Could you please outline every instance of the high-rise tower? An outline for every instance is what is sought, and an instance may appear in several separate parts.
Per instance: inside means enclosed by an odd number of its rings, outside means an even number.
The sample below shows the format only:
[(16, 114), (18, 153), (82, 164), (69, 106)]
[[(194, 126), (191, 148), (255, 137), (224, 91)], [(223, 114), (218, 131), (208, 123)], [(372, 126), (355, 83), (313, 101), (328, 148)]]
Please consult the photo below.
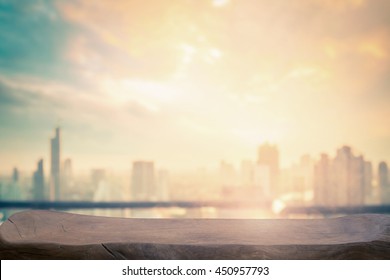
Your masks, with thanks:
[(51, 163), (50, 194), (50, 199), (53, 200), (59, 200), (60, 198), (60, 129), (58, 126), (55, 131), (55, 137), (51, 139)]
[(44, 178), (43, 163), (43, 159), (38, 160), (37, 169), (34, 173), (33, 176), (33, 193), (34, 199), (39, 201), (45, 199), (45, 195)]
[(12, 177), (13, 183), (18, 183), (19, 179), (19, 171), (16, 167), (13, 169), (13, 173)]

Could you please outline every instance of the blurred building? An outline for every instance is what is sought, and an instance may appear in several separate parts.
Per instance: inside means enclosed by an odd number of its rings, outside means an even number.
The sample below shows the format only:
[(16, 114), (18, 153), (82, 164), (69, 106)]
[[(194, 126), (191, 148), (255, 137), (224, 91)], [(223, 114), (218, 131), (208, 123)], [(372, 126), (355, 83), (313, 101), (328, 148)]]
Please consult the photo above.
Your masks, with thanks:
[(331, 161), (326, 155), (322, 155), (320, 161), (315, 165), (314, 182), (314, 200), (315, 204), (325, 206), (358, 206), (364, 204), (366, 197), (367, 188), (370, 188), (372, 178), (372, 174), (370, 171), (370, 164), (364, 160), (363, 156), (355, 156), (353, 153), (351, 148), (347, 146), (344, 146), (337, 150), (335, 158)]
[(249, 189), (253, 187), (254, 185), (254, 172), (255, 166), (253, 162), (249, 160), (243, 160), (240, 165), (240, 186), (244, 189)]
[(63, 166), (63, 170), (62, 174), (63, 178), (64, 178), (68, 181), (72, 179), (72, 163), (71, 159), (68, 158), (64, 160)]
[(379, 163), (378, 170), (378, 184), (380, 192), (381, 199), (380, 199), (383, 204), (389, 204), (390, 202), (390, 188), (388, 170), (388, 166), (386, 162), (383, 161)]
[(364, 189), (364, 160), (362, 156), (354, 156), (350, 147), (344, 146), (337, 150), (336, 156), (333, 162), (333, 187), (334, 185), (333, 194), (334, 194), (333, 199), (336, 206), (354, 206), (363, 205), (365, 192)]
[[(11, 176), (4, 177), (0, 177), (0, 200), (19, 200), (23, 198), (21, 197), (27, 197), (24, 195), (26, 194), (21, 192), (23, 184), (21, 180), (19, 172), (17, 168), (13, 168)], [(8, 213), (14, 212), (12, 211), (3, 211), (3, 213), (7, 212)], [(23, 188), (24, 191), (27, 188)]]
[(272, 145), (265, 143), (258, 148), (258, 158), (257, 163), (263, 171), (267, 169), (269, 173), (270, 189), (270, 193), (273, 198), (275, 198), (281, 194), (282, 192), (279, 185), (279, 152), (276, 145)]
[(112, 201), (113, 199), (111, 189), (108, 183), (106, 171), (103, 169), (92, 169), (91, 174), (91, 180), (94, 192), (93, 191), (93, 196), (92, 200), (95, 201)]
[(168, 201), (170, 197), (169, 195), (170, 185), (170, 178), (169, 173), (167, 170), (161, 169), (162, 170), (158, 170), (157, 175), (156, 181), (156, 185), (157, 199), (160, 201)]
[(220, 184), (222, 188), (233, 188), (237, 187), (237, 176), (236, 171), (233, 165), (224, 161), (220, 162), (219, 170), (220, 180)]
[(364, 196), (365, 204), (375, 204), (372, 202), (375, 202), (375, 194), (373, 186), (373, 172), (372, 163), (369, 161), (365, 161), (364, 164), (364, 192), (365, 192)]
[(236, 172), (233, 165), (222, 161), (221, 163), (219, 172), (222, 189), (222, 194), (223, 200), (244, 201), (256, 201), (260, 203), (270, 199), (270, 170), (269, 166), (261, 165), (255, 163), (249, 160), (243, 160), (240, 165), (239, 172)]
[(61, 192), (60, 183), (60, 133), (60, 129), (58, 126), (55, 130), (55, 137), (51, 139), (51, 156), (50, 187), (50, 199), (53, 200), (59, 200), (60, 198), (60, 190)]
[(254, 195), (256, 195), (258, 200), (259, 199), (260, 199), (264, 201), (267, 200), (272, 200), (273, 196), (272, 191), (272, 183), (271, 170), (270, 166), (265, 165), (261, 164), (257, 164), (254, 168), (254, 182), (253, 180), (254, 186)]
[(61, 197), (64, 199), (68, 199), (71, 195), (72, 194), (73, 180), (72, 163), (71, 159), (68, 158), (63, 161), (61, 176)]
[(41, 200), (45, 200), (45, 191), (44, 176), (43, 163), (43, 159), (38, 160), (37, 169), (33, 174), (33, 195), (34, 199), (39, 201)]
[(133, 200), (143, 201), (144, 200), (156, 200), (157, 198), (156, 185), (155, 178), (154, 163), (150, 161), (134, 161), (132, 169), (131, 192), (131, 196)]
[(378, 168), (378, 183), (380, 188), (382, 189), (387, 188), (389, 183), (388, 172), (388, 167), (386, 162), (380, 162)]
[(92, 169), (91, 172), (91, 180), (93, 188), (96, 190), (99, 186), (101, 184), (106, 180), (106, 173), (105, 169), (98, 168), (96, 169)]
[(18, 183), (19, 181), (19, 172), (17, 168), (16, 167), (13, 169), (12, 180), (14, 183)]
[(309, 154), (301, 156), (300, 161), (292, 166), (291, 168), (286, 170), (282, 170), (279, 182), (280, 185), (284, 185), (282, 190), (284, 198), (291, 201), (286, 201), (292, 205), (301, 206), (309, 204), (313, 202), (314, 175), (314, 161)]
[(315, 164), (314, 171), (314, 204), (322, 206), (332, 206), (333, 202), (332, 198), (333, 194), (333, 190), (334, 188), (332, 184), (331, 162), (327, 154), (321, 154), (319, 161)]

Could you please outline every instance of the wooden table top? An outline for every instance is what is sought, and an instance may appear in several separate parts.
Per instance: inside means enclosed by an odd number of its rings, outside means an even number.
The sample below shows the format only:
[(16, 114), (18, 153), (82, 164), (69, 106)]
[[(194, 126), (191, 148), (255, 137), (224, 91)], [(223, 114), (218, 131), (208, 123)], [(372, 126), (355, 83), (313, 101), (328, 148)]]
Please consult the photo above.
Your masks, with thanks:
[(13, 215), (0, 226), (0, 259), (7, 259), (390, 259), (390, 215), (352, 215), (338, 218), (322, 219), (266, 219), (262, 220), (252, 219), (136, 219), (101, 217), (49, 211), (25, 211)]

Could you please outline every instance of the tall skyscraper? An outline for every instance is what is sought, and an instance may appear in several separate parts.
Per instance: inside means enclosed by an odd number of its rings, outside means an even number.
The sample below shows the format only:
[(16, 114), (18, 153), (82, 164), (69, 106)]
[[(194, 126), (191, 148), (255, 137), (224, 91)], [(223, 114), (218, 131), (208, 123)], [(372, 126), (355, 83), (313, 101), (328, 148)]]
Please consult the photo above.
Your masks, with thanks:
[(337, 150), (337, 154), (333, 161), (332, 168), (332, 200), (336, 206), (345, 206), (348, 204), (347, 201), (348, 195), (352, 186), (351, 185), (351, 176), (350, 176), (352, 156), (351, 147), (345, 146)]
[(133, 200), (155, 200), (157, 194), (155, 188), (155, 178), (154, 163), (149, 161), (133, 161), (132, 176), (131, 195)]
[(369, 170), (364, 170), (369, 166), (364, 159), (363, 156), (355, 156), (353, 153), (351, 148), (347, 146), (344, 146), (337, 150), (336, 156), (333, 160), (329, 160), (324, 154), (316, 165), (315, 169), (314, 190), (314, 203), (318, 205), (329, 206), (358, 206), (363, 205), (365, 198), (365, 189), (368, 181), (370, 180), (369, 175)]
[(60, 198), (60, 161), (60, 129), (58, 126), (55, 131), (55, 137), (51, 139), (51, 167), (50, 188), (50, 199), (53, 200), (59, 200)]
[(333, 184), (334, 188), (332, 192), (336, 195), (332, 198), (337, 206), (355, 206), (362, 205), (365, 192), (364, 191), (364, 158), (361, 156), (355, 156), (352, 152), (351, 146), (344, 146), (337, 150), (336, 158), (333, 161)]
[(13, 176), (12, 174), (13, 183), (18, 183), (19, 179), (19, 172), (17, 168), (15, 167), (13, 170)]
[(258, 159), (257, 163), (259, 166), (268, 168), (269, 171), (270, 191), (271, 196), (274, 198), (281, 194), (281, 190), (279, 184), (279, 152), (276, 145), (272, 145), (265, 143), (259, 147), (258, 152)]
[(35, 200), (44, 200), (45, 198), (44, 176), (43, 163), (43, 159), (38, 160), (37, 169), (33, 174), (33, 195)]

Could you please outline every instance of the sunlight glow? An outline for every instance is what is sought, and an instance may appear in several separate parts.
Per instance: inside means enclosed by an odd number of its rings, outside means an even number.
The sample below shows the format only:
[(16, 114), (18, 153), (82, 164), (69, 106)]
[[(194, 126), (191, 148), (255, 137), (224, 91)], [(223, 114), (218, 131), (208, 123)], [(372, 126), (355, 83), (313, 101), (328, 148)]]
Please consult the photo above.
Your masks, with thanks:
[(285, 209), (286, 205), (282, 200), (278, 199), (277, 199), (273, 201), (272, 206), (272, 210), (274, 214), (279, 214)]
[[(389, 102), (389, 28), (381, 3), (362, 0), (268, 1), (235, 1), (231, 0), (191, 1), (156, 1), (153, 6), (140, 1), (81, 1), (60, 1), (46, 7), (57, 16), (56, 24), (41, 34), (32, 25), (23, 27), (34, 35), (46, 40), (36, 40), (28, 49), (29, 43), (21, 44), (12, 38), (28, 40), (19, 33), (16, 22), (9, 21), (10, 33), (4, 27), (4, 51), (0, 56), (4, 66), (15, 65), (0, 74), (0, 82), (4, 103), (2, 119), (6, 120), (7, 128), (19, 137), (15, 130), (26, 125), (24, 119), (31, 119), (31, 130), (40, 128), (39, 136), (52, 125), (46, 118), (69, 120), (69, 127), (88, 127), (83, 138), (93, 137), (96, 142), (96, 150), (90, 150), (88, 154), (94, 154), (102, 147), (107, 148), (106, 153), (122, 149), (121, 155), (147, 154), (154, 159), (165, 159), (172, 164), (180, 165), (184, 154), (190, 154), (194, 164), (200, 165), (218, 162), (221, 157), (239, 162), (243, 157), (256, 158), (255, 148), (264, 141), (274, 142), (283, 150), (282, 165), (289, 165), (305, 152), (315, 155), (330, 151), (343, 144), (355, 145), (378, 161), (390, 156), (388, 141), (390, 134), (386, 120), (390, 119)], [(27, 19), (48, 24), (54, 19), (39, 14), (38, 19), (32, 10)], [(68, 147), (76, 154), (87, 147), (76, 141)], [(7, 138), (2, 145), (4, 151), (19, 147)], [(20, 66), (13, 61), (23, 53), (30, 55), (20, 59)], [(34, 159), (39, 155), (30, 151), (29, 155)], [(178, 142), (183, 150), (177, 153)], [(24, 164), (21, 159), (12, 164)], [(126, 135), (122, 132), (126, 122)], [(62, 32), (67, 36), (56, 36)]]
[(222, 7), (228, 4), (229, 4), (230, 0), (212, 0), (212, 2), (213, 6), (218, 7)]
[(215, 48), (214, 48), (210, 50), (210, 54), (213, 58), (218, 59), (222, 56), (222, 52), (219, 50)]

